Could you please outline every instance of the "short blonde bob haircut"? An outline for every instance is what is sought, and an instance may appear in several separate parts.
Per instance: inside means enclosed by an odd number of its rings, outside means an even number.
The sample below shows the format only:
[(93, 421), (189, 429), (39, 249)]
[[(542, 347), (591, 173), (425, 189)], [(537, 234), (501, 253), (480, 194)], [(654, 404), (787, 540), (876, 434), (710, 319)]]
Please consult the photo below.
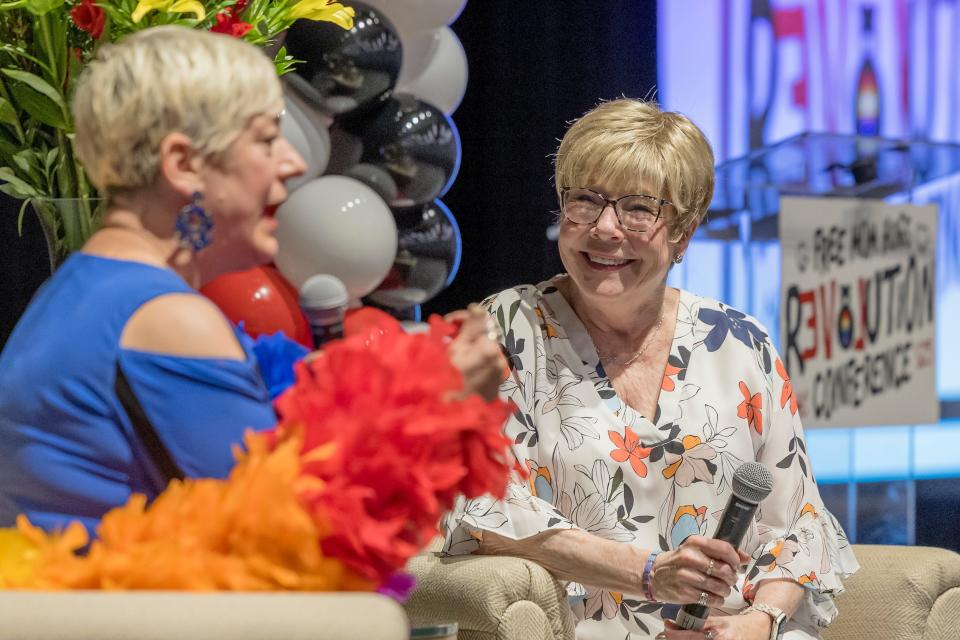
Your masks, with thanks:
[(671, 241), (676, 242), (686, 233), (692, 231), (703, 219), (711, 201), (714, 187), (714, 158), (712, 150), (702, 131), (685, 116), (679, 113), (661, 111), (656, 103), (626, 98), (622, 98), (600, 104), (573, 123), (562, 139), (555, 160), (555, 179), (558, 192), (563, 187), (586, 187), (599, 182), (611, 184), (627, 191), (662, 197), (674, 204), (661, 207), (670, 229)]
[(184, 133), (203, 156), (213, 158), (227, 149), (248, 124), (250, 118), (263, 113), (279, 114), (283, 107), (282, 90), (272, 61), (258, 48), (230, 36), (175, 26), (162, 26), (135, 33), (116, 44), (103, 47), (79, 78), (72, 105), (75, 128), (75, 149), (93, 184), (108, 197), (119, 191), (128, 191), (151, 185), (158, 175), (160, 142), (172, 132)]

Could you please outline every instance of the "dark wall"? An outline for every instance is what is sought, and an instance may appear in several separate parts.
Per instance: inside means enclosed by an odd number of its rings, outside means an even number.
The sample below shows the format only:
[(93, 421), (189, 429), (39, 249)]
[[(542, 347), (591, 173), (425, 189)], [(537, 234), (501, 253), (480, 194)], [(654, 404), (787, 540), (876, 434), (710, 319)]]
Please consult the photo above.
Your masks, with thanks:
[(463, 144), (462, 164), (458, 179), (444, 200), (459, 221), (463, 237), (463, 258), (459, 274), (448, 290), (424, 306), (424, 311), (445, 312), (515, 284), (540, 280), (561, 271), (555, 243), (546, 240), (545, 231), (557, 206), (552, 183), (551, 157), (568, 124), (602, 99), (651, 95), (656, 83), (656, 2), (643, 0), (607, 0), (601, 3), (578, 0), (533, 1), (471, 0), (453, 27), (465, 47), (469, 63), (469, 79), (466, 97), (454, 116)]
[(0, 348), (4, 344), (8, 336), (32, 295), (49, 274), (49, 263), (47, 257), (46, 245), (38, 222), (34, 215), (28, 211), (24, 216), (22, 237), (18, 235), (17, 222), (20, 202), (4, 194), (0, 194)]

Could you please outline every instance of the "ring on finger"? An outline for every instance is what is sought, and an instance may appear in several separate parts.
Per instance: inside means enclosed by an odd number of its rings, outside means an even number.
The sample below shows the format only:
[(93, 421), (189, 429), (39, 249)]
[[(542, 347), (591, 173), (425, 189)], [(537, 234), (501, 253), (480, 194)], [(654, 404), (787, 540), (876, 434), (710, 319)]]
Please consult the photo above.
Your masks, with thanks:
[(709, 596), (707, 592), (701, 592), (697, 602), (701, 606), (707, 606)]
[(705, 640), (715, 640), (716, 635), (715, 634), (714, 630), (711, 629), (704, 632), (704, 636)]
[(496, 322), (492, 318), (488, 316), (486, 321), (487, 337), (489, 339), (492, 341), (498, 341), (500, 335), (499, 328)]
[(715, 561), (714, 559), (710, 559), (708, 566), (705, 573), (707, 577), (711, 577), (713, 573), (715, 566)]

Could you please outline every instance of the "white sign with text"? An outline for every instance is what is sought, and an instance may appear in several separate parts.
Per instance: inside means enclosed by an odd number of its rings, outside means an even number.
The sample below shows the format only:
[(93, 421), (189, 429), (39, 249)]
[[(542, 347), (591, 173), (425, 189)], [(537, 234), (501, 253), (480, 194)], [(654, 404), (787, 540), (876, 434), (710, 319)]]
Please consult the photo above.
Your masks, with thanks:
[(934, 342), (935, 270), (937, 209), (935, 205), (888, 204), (878, 200), (782, 197), (779, 222), (782, 251), (782, 276), (780, 318), (781, 351), (806, 427), (839, 427), (893, 424), (927, 424), (939, 422), (939, 404), (935, 383)]

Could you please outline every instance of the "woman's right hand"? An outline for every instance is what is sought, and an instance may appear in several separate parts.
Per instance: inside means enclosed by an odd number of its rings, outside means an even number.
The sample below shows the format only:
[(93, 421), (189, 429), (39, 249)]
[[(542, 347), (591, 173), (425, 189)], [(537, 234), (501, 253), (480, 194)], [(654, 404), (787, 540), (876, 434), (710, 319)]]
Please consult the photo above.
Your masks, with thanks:
[(463, 374), (465, 393), (479, 393), (487, 402), (497, 397), (499, 386), (502, 381), (505, 363), (501, 354), (499, 342), (495, 339), (498, 335), (496, 324), (489, 315), (479, 305), (473, 304), (465, 310), (455, 311), (445, 316), (446, 321), (460, 324), (459, 333), (450, 344), (449, 353), (451, 361)]
[(737, 567), (749, 560), (749, 556), (725, 541), (694, 535), (687, 538), (678, 549), (661, 553), (655, 560), (651, 582), (652, 594), (657, 601), (679, 604), (697, 603), (703, 593), (707, 594), (707, 606), (712, 607), (720, 606), (737, 580)]

